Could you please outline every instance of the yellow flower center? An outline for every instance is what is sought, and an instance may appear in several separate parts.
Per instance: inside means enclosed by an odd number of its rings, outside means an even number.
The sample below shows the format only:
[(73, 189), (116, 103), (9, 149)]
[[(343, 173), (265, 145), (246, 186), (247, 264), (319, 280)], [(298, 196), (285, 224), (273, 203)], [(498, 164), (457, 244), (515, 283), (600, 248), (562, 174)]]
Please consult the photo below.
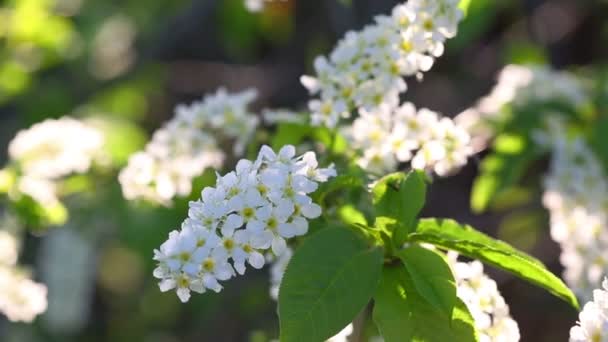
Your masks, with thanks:
[(232, 250), (234, 248), (235, 244), (235, 242), (231, 239), (227, 239), (223, 241), (223, 245), (226, 250)]
[(253, 218), (255, 215), (255, 210), (252, 208), (248, 207), (243, 209), (243, 215), (246, 220), (249, 219)]
[(183, 252), (179, 255), (179, 259), (183, 262), (188, 262), (190, 260), (191, 256), (191, 254), (187, 252)]
[(190, 282), (188, 278), (186, 276), (182, 275), (178, 277), (176, 281), (177, 285), (177, 287), (182, 288), (188, 288), (190, 284)]
[(204, 260), (202, 264), (202, 267), (205, 271), (212, 272), (215, 266), (215, 262), (213, 259), (209, 258), (205, 260)]

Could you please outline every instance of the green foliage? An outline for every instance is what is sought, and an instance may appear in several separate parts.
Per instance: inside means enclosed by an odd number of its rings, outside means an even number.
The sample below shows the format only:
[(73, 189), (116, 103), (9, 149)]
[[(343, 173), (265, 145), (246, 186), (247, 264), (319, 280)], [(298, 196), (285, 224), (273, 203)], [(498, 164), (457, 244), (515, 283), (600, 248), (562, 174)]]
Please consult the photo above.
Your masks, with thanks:
[(40, 233), (49, 229), (53, 226), (58, 226), (64, 224), (68, 218), (68, 212), (65, 206), (60, 202), (44, 204), (39, 203), (29, 196), (22, 194), (12, 202), (13, 208), (24, 225), (33, 231)]
[(451, 317), (454, 308), (457, 302), (457, 292), (454, 277), (450, 268), (443, 256), (434, 251), (417, 245), (413, 245), (399, 252), (398, 254), (408, 272), (417, 292), (428, 302), (447, 317)]
[(323, 341), (337, 333), (354, 319), (371, 299), (377, 287), (381, 272), (382, 260), (382, 251), (378, 248), (371, 248), (352, 231), (341, 228), (327, 228), (311, 236), (295, 253), (284, 275), (279, 294), (279, 312), (282, 342), (299, 341)]
[(493, 239), (469, 226), (459, 224), (452, 220), (425, 219), (420, 221), (416, 231), (409, 236), (410, 240), (423, 243), (429, 243), (439, 247), (456, 251), (468, 257), (476, 259), (513, 274), (548, 291), (578, 309), (578, 301), (572, 292), (559, 278), (554, 275), (538, 260), (512, 247), (506, 243)]
[(466, 342), (477, 341), (473, 320), (464, 303), (457, 298), (452, 315), (447, 315), (426, 301), (424, 296), (420, 294), (412, 277), (400, 264), (384, 268), (379, 286), (374, 299), (373, 319), (386, 342), (397, 342), (410, 341), (423, 342), (427, 341), (431, 342), (440, 341)]
[(593, 125), (589, 140), (590, 145), (598, 157), (603, 163), (605, 171), (608, 172), (608, 145), (606, 142), (606, 137), (608, 137), (608, 116), (604, 116), (606, 117), (601, 117), (595, 125)]
[(272, 139), (271, 145), (273, 149), (279, 149), (283, 146), (291, 144), (296, 145), (303, 141), (312, 134), (313, 130), (311, 126), (305, 124), (293, 123), (282, 123), (278, 125)]
[(105, 152), (106, 151), (113, 167), (121, 167), (126, 165), (130, 156), (137, 151), (142, 149), (146, 141), (146, 136), (141, 128), (129, 121), (117, 118), (94, 117), (89, 120), (92, 125), (100, 130), (104, 135)]
[(404, 243), (407, 235), (415, 229), (416, 218), (424, 206), (426, 197), (426, 186), (425, 181), (426, 177), (422, 171), (413, 171), (408, 174), (402, 173), (395, 173), (387, 176), (381, 179), (372, 190), (373, 202), (376, 213), (376, 228), (387, 230), (393, 234), (395, 245), (399, 247)]
[(471, 198), (471, 207), (476, 212), (482, 212), (488, 209), (494, 199), (502, 193), (513, 187), (521, 178), (529, 166), (540, 154), (538, 150), (534, 148), (530, 140), (523, 136), (519, 135), (505, 133), (498, 136), (495, 141), (493, 153), (486, 157), (481, 164), (480, 173), (473, 186)]

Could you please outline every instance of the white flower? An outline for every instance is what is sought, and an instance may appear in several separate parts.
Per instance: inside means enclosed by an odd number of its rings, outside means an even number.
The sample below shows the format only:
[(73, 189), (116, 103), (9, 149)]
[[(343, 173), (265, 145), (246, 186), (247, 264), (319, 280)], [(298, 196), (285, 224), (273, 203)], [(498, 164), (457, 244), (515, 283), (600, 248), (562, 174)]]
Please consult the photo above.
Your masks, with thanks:
[(228, 140), (234, 142), (233, 154), (242, 155), (246, 144), (254, 133), (259, 121), (256, 116), (247, 112), (247, 107), (256, 97), (255, 91), (246, 91), (241, 93), (229, 94), (221, 88), (218, 92), (188, 106), (180, 105), (175, 108), (175, 116), (154, 134), (144, 151), (135, 154), (130, 158), (129, 163), (120, 173), (119, 179), (126, 199), (143, 199), (157, 203), (167, 205), (177, 196), (183, 197), (191, 193), (193, 179), (201, 174), (208, 168), (219, 168), (223, 163), (225, 156), (219, 145), (220, 141)]
[(0, 265), (0, 310), (11, 322), (32, 322), (35, 317), (47, 310), (47, 290), (46, 286), (35, 282), (28, 278), (24, 272), (9, 266)]
[(383, 104), (374, 110), (360, 109), (360, 115), (354, 122), (351, 130), (345, 130), (348, 139), (356, 149), (361, 150), (362, 155), (358, 160), (358, 165), (370, 172), (380, 175), (395, 171), (400, 163), (411, 162), (412, 169), (431, 170), (441, 176), (446, 176), (465, 165), (473, 150), (470, 145), (470, 137), (464, 129), (458, 126), (449, 118), (440, 118), (439, 114), (424, 108), (417, 111), (412, 103), (406, 103), (398, 107)]
[(443, 54), (445, 39), (455, 37), (457, 24), (463, 18), (457, 2), (452, 0), (439, 0), (431, 2), (411, 1), (394, 8), (391, 16), (382, 15), (375, 18), (375, 23), (358, 32), (349, 31), (327, 58), (318, 56), (314, 64), (317, 77), (303, 76), (301, 81), (311, 94), (320, 97), (309, 102), (313, 124), (335, 128), (343, 117), (349, 117), (352, 111), (359, 108), (372, 109), (382, 104), (397, 104), (400, 93), (406, 91), (407, 86), (402, 77), (428, 71), (432, 66), (435, 58)]
[(319, 182), (323, 182), (336, 175), (333, 168), (319, 169), (316, 157), (312, 152), (297, 157), (294, 146), (285, 146), (277, 153), (267, 146), (262, 146), (256, 161), (240, 160), (235, 171), (218, 177), (215, 188), (204, 188), (200, 200), (190, 203), (189, 217), (184, 221), (181, 231), (174, 231), (169, 234), (169, 238), (155, 253), (154, 259), (159, 263), (153, 275), (160, 279), (161, 291), (176, 289), (181, 301), (188, 301), (191, 291), (202, 292), (208, 289), (218, 292), (223, 288), (220, 282), (230, 279), (236, 273), (245, 274), (247, 263), (258, 270), (265, 265), (264, 255), (270, 248), (275, 255), (282, 255), (288, 249), (286, 239), (306, 234), (308, 230), (308, 220), (321, 216), (321, 207), (314, 203), (308, 194), (316, 190)]
[(478, 261), (474, 261), (469, 263), (457, 262), (457, 255), (450, 252), (448, 258), (450, 261), (456, 282), (457, 288), (457, 295), (466, 305), (474, 319), (476, 328), (479, 334), (480, 341), (487, 342), (517, 342), (520, 338), (519, 329), (517, 323), (510, 317), (509, 308), (500, 293), (495, 282), (484, 273), (482, 264)]
[(339, 333), (327, 340), (327, 342), (348, 342), (348, 337), (352, 335), (354, 328), (353, 324), (352, 323), (348, 325), (342, 330)]
[(595, 290), (593, 292), (593, 301), (586, 303), (579, 316), (579, 320), (575, 326), (571, 328), (569, 342), (604, 342), (608, 341), (608, 280), (604, 279), (601, 289)]
[[(15, 234), (7, 230), (0, 230), (0, 264), (5, 265), (15, 265), (17, 261), (19, 253), (20, 247), (20, 241), (16, 238)], [(6, 222), (2, 222), (2, 225), (6, 225)]]
[(582, 81), (569, 72), (553, 70), (545, 66), (506, 65), (501, 71), (498, 77), (497, 83), (489, 94), (478, 101), (476, 105), (459, 114), (455, 119), (458, 124), (463, 126), (475, 139), (476, 150), (481, 150), (485, 148), (495, 133), (493, 126), (489, 123), (500, 118), (507, 106), (512, 106), (515, 111), (532, 103), (552, 102), (557, 101), (574, 107), (578, 107), (589, 101)]
[(10, 143), (9, 148), (9, 155), (11, 159), (19, 164), (25, 174), (36, 179), (57, 179), (75, 173), (84, 173), (90, 168), (93, 162), (99, 155), (104, 143), (104, 137), (102, 133), (80, 121), (67, 117), (59, 119), (49, 119), (36, 124), (24, 131), (20, 131)]
[(582, 138), (578, 137), (571, 139), (565, 133), (565, 126), (557, 120), (552, 120), (552, 123), (543, 135), (543, 140), (553, 151), (550, 172), (544, 179), (545, 191), (542, 201), (550, 213), (551, 235), (554, 240), (559, 243), (562, 249), (560, 260), (564, 267), (564, 278), (579, 298), (586, 300), (590, 299), (592, 290), (598, 287), (602, 279), (608, 271), (608, 215), (606, 211), (608, 207), (608, 184), (601, 162)]

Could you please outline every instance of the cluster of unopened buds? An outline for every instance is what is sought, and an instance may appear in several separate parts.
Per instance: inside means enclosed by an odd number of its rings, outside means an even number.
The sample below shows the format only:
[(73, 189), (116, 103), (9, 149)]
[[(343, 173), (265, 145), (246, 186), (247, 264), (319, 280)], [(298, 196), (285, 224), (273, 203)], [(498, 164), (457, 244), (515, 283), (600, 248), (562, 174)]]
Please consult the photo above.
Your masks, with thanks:
[(178, 105), (175, 111), (175, 116), (153, 135), (152, 141), (146, 146), (145, 151), (136, 153), (130, 158), (129, 163), (119, 176), (124, 196), (128, 199), (142, 199), (161, 204), (168, 204), (177, 196), (188, 196), (191, 192), (194, 178), (201, 175), (207, 168), (221, 168), (226, 155), (220, 146), (225, 140), (234, 143), (233, 153), (237, 156), (242, 154), (247, 143), (258, 125), (258, 118), (247, 110), (248, 105), (256, 98), (256, 91), (250, 90), (233, 94), (227, 93), (223, 88), (217, 92), (189, 105)]
[(396, 105), (399, 101), (399, 94), (407, 90), (407, 86), (402, 77), (416, 75), (428, 71), (432, 66), (435, 58), (443, 54), (445, 40), (456, 35), (458, 24), (462, 17), (457, 0), (411, 0), (395, 7), (390, 16), (380, 15), (375, 18), (375, 23), (358, 32), (352, 31), (347, 33), (344, 39), (340, 41), (329, 57), (318, 57), (314, 64), (316, 76), (302, 76), (301, 81), (311, 94), (319, 96), (309, 102), (313, 124), (335, 127), (341, 119), (350, 117), (353, 110), (358, 108), (373, 109), (383, 103)]
[(318, 184), (336, 175), (334, 168), (318, 168), (315, 152), (309, 152), (297, 157), (295, 147), (289, 145), (282, 148), (277, 155), (269, 146), (262, 147), (256, 161), (242, 160), (237, 163), (236, 170), (218, 178), (215, 187), (204, 188), (200, 201), (191, 202), (188, 217), (184, 222), (181, 230), (170, 232), (168, 240), (155, 253), (155, 259), (159, 264), (153, 274), (160, 279), (161, 291), (176, 289), (179, 297), (184, 302), (189, 300), (191, 291), (202, 293), (208, 290), (219, 292), (223, 288), (220, 283), (246, 271), (246, 263), (257, 269), (264, 267), (265, 253), (269, 252), (279, 257), (288, 251), (286, 239), (304, 235), (308, 232), (309, 220), (321, 216), (321, 207), (313, 202), (309, 194), (317, 190)]
[(415, 106), (410, 103), (406, 103), (399, 107), (382, 105), (371, 111), (361, 109), (360, 114), (351, 127), (346, 128), (346, 133), (355, 148), (362, 151), (362, 156), (357, 160), (359, 165), (370, 172), (382, 175), (397, 170), (399, 163), (411, 162), (411, 166), (415, 169), (429, 169), (441, 176), (445, 176), (467, 163), (467, 159), (473, 152), (470, 146), (470, 137), (466, 131), (457, 125), (449, 118), (445, 117), (441, 118), (438, 113), (425, 109), (416, 110)]

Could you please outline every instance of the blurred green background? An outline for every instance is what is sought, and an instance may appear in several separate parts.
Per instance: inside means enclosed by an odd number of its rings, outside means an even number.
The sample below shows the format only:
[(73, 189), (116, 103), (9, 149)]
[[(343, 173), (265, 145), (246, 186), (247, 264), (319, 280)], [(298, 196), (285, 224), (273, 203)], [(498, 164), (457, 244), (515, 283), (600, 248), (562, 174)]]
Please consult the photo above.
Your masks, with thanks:
[[(110, 135), (113, 169), (104, 171), (106, 176), (84, 184), (74, 183), (85, 192), (66, 198), (71, 220), (65, 225), (26, 239), (22, 263), (33, 266), (37, 278), (49, 286), (49, 311), (31, 325), (9, 323), (0, 317), (0, 341), (135, 341), (158, 342), (191, 341), (265, 341), (277, 336), (276, 308), (268, 293), (268, 270), (253, 272), (228, 282), (223, 293), (196, 296), (186, 305), (180, 304), (174, 293), (161, 294), (153, 277), (152, 250), (161, 244), (170, 230), (177, 228), (187, 211), (187, 200), (176, 202), (173, 208), (160, 208), (123, 201), (115, 171), (125, 164), (129, 155), (143, 146), (151, 132), (172, 116), (176, 103), (188, 102), (224, 86), (233, 91), (255, 86), (260, 94), (256, 107), (305, 108), (307, 93), (299, 83), (299, 76), (310, 71), (312, 58), (328, 51), (347, 30), (363, 27), (375, 14), (388, 13), (398, 0), (293, 0), (269, 3), (263, 13), (247, 13), (241, 0), (162, 1), (158, 0), (0, 0), (0, 162), (6, 160), (6, 146), (18, 130), (45, 119), (67, 115), (96, 118)], [(443, 57), (421, 83), (411, 82), (405, 99), (453, 117), (491, 89), (498, 70), (508, 63), (546, 63), (558, 68), (580, 68), (605, 63), (608, 59), (608, 1), (544, 0), (516, 1), (472, 0), (468, 15), (455, 39), (449, 42)], [(484, 215), (473, 215), (469, 208), (469, 191), (478, 167), (475, 159), (455, 177), (435, 182), (424, 214), (454, 218), (472, 224), (538, 256), (554, 271), (560, 274), (559, 247), (548, 237), (548, 216), (540, 204), (541, 189), (523, 195), (539, 199), (530, 204)], [(556, 299), (538, 289), (500, 273), (493, 273), (522, 331), (522, 341), (563, 341), (577, 314)], [(209, 173), (196, 182), (195, 194), (213, 178)], [(542, 163), (531, 170), (535, 179), (547, 168)]]

